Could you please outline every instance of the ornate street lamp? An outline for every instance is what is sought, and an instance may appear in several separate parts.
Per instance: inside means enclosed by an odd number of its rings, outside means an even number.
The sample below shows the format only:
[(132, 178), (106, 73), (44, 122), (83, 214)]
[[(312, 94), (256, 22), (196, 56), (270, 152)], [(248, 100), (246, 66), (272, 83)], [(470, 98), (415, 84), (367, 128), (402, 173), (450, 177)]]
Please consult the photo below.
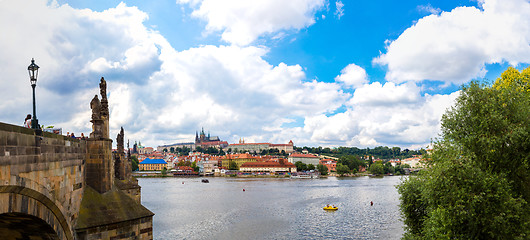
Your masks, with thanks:
[(31, 63), (28, 67), (28, 72), (30, 77), (30, 81), (33, 91), (33, 117), (31, 121), (32, 129), (40, 129), (36, 115), (36, 109), (35, 94), (35, 90), (37, 79), (39, 66), (35, 64), (35, 62), (33, 58), (32, 57)]

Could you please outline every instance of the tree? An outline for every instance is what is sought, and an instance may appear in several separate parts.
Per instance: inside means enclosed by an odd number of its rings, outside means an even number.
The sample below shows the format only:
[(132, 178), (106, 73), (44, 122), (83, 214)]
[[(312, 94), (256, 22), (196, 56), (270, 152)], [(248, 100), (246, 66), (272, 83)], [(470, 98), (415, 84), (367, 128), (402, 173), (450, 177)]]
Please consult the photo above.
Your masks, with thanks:
[(307, 166), (307, 170), (314, 170), (315, 168), (316, 167), (312, 164), (308, 164)]
[(322, 175), (326, 175), (328, 174), (328, 170), (327, 166), (326, 166), (322, 164), (318, 164), (316, 168), (317, 168), (317, 169), (321, 174)]
[(131, 163), (132, 167), (131, 165), (133, 171), (135, 171), (139, 169), (138, 165), (139, 163), (138, 159), (136, 155), (132, 155), (131, 158)]
[(167, 173), (167, 169), (165, 166), (161, 171), (162, 176), (165, 176)]
[(195, 161), (194, 160), (191, 164), (191, 168), (193, 168), (193, 171), (198, 172), (199, 172), (199, 167), (197, 165)]
[(297, 169), (297, 171), (306, 171), (307, 169), (307, 165), (304, 163), (300, 161), (296, 161), (298, 162), (295, 162), (295, 165)]
[[(170, 152), (173, 153), (175, 152), (175, 148), (174, 147), (170, 147)], [(165, 148), (164, 150), (166, 150)]]
[(343, 156), (339, 158), (338, 162), (344, 164), (342, 165), (347, 165), (349, 169), (353, 171), (353, 173), (357, 173), (358, 170), (360, 166), (364, 167), (366, 166), (365, 162), (361, 160), (358, 156), (350, 155), (346, 155), (348, 156)]
[(405, 238), (412, 239), (526, 239), (530, 234), (530, 208), (528, 203), (530, 199), (530, 157), (528, 153), (530, 148), (530, 93), (529, 89), (530, 67), (520, 72), (509, 67), (491, 87), (475, 82), (463, 87), (454, 107), (447, 111), (442, 118), (442, 137), (434, 142), (433, 150), (427, 168), (415, 176), (410, 177), (398, 186), (401, 201), (400, 207), (406, 226)]
[(239, 168), (236, 162), (231, 160), (229, 163), (229, 168), (227, 169), (232, 170), (239, 170)]
[(369, 171), (373, 174), (378, 174), (376, 175), (384, 174), (384, 167), (382, 163), (383, 162), (378, 161), (374, 163), (369, 167)]
[(391, 174), (395, 173), (395, 169), (390, 162), (386, 162), (383, 166), (384, 173), (387, 174)]
[(340, 164), (342, 163), (337, 163), (336, 169), (337, 175), (338, 173), (341, 177), (342, 176), (346, 173), (349, 173), (350, 170), (348, 166), (346, 165)]

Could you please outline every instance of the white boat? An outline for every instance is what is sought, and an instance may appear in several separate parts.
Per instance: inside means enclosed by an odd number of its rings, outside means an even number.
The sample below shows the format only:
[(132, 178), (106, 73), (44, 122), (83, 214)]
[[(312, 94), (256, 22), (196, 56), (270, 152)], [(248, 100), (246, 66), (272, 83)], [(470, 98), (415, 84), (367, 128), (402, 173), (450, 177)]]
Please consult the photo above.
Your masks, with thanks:
[(320, 177), (320, 174), (317, 172), (306, 173), (302, 172), (303, 173), (293, 173), (290, 178), (295, 179), (316, 179)]

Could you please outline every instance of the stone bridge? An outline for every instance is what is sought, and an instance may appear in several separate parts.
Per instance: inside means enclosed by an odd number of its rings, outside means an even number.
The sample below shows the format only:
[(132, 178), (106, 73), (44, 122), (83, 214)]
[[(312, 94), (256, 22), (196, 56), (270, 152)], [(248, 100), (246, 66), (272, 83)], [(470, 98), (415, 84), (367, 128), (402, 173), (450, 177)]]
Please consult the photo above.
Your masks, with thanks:
[(112, 154), (112, 141), (108, 136), (108, 109), (106, 105), (106, 83), (105, 83), (102, 100), (93, 106), (93, 131), (89, 139), (81, 140), (4, 123), (0, 123), (0, 239), (152, 239), (152, 221), (153, 213), (140, 204), (140, 188), (131, 174), (130, 158), (125, 156), (123, 144), (123, 128), (117, 139), (118, 151)]

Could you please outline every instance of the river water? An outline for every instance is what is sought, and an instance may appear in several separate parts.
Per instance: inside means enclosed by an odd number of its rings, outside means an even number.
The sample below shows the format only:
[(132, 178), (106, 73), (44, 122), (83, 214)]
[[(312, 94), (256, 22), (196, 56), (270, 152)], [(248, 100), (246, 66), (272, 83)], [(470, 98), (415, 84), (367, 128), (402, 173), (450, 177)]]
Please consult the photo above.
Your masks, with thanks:
[[(399, 239), (403, 233), (403, 224), (400, 219), (399, 206), (399, 197), (395, 185), (400, 183), (402, 177), (390, 176), (381, 178), (362, 177), (350, 178), (294, 179), (234, 178), (209, 178), (209, 183), (202, 183), (200, 178), (139, 178), (139, 183), (142, 188), (142, 204), (155, 213), (153, 224), (154, 239)], [(333, 204), (339, 207), (339, 211), (329, 212), (321, 209), (327, 204)], [(370, 205), (371, 200), (375, 205)]]

